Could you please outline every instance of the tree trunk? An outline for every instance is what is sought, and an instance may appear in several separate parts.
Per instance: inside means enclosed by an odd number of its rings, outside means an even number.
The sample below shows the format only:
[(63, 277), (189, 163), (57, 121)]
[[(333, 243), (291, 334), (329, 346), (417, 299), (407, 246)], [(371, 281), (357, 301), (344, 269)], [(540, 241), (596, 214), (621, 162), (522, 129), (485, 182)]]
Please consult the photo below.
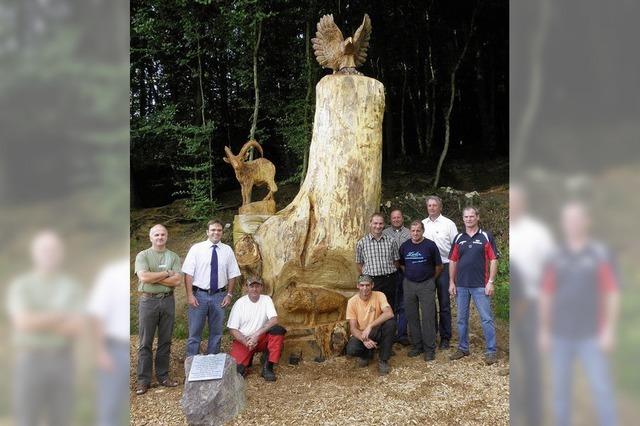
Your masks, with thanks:
[(316, 85), (316, 108), (307, 174), (298, 194), (288, 206), (264, 222), (255, 233), (254, 238), (260, 249), (263, 279), (276, 304), (279, 320), (289, 330), (284, 354), (301, 354), (317, 357), (331, 356), (329, 343), (345, 333), (340, 322), (345, 320), (346, 296), (354, 293), (358, 273), (354, 260), (355, 244), (365, 234), (369, 216), (378, 210), (381, 195), (382, 147), (382, 122), (384, 111), (384, 86), (378, 81), (368, 77), (352, 75), (327, 75)]
[(403, 81), (401, 97), (400, 123), (400, 135), (401, 151), (401, 155), (403, 158), (406, 157), (405, 132), (405, 102), (406, 94), (407, 72), (407, 68), (405, 63), (402, 63), (403, 71)]
[[(253, 53), (253, 79), (254, 85), (255, 99), (253, 117), (251, 129), (249, 139), (254, 141), (257, 125), (259, 106), (259, 97), (258, 74), (258, 54), (261, 37), (261, 27), (262, 21), (260, 18), (256, 18), (256, 38)], [(249, 148), (249, 160), (253, 160), (253, 148)]]
[[(306, 142), (309, 134), (309, 113), (312, 90), (312, 73), (310, 51), (310, 30), (311, 24), (308, 17), (307, 19), (305, 33), (305, 52), (307, 75), (307, 90), (304, 107), (304, 118), (305, 140), (303, 159), (303, 166), (301, 176), (305, 176), (307, 170), (308, 164), (309, 146)], [(300, 185), (302, 186), (303, 181), (301, 177)]]
[(450, 121), (455, 99), (455, 90), (456, 74), (468, 49), (469, 43), (473, 35), (476, 15), (478, 10), (478, 5), (476, 5), (472, 16), (469, 33), (463, 49), (450, 75), (450, 94), (449, 105), (445, 117), (445, 139), (444, 146), (439, 159), (434, 180), (433, 188), (437, 188), (439, 183), (442, 166), (445, 158), (447, 154), (450, 141)]
[[(261, 225), (254, 236), (259, 246), (263, 260), (263, 278), (277, 301), (284, 289), (292, 283), (338, 290), (354, 290), (357, 272), (354, 260), (355, 243), (364, 235), (369, 216), (378, 210), (381, 193), (382, 145), (382, 121), (384, 109), (384, 86), (379, 82), (369, 77), (349, 75), (327, 75), (316, 86), (316, 109), (309, 161), (309, 168), (299, 193), (289, 205)], [(299, 322), (300, 316), (284, 310), (278, 314), (284, 323)]]
[[(211, 208), (210, 214), (213, 214), (213, 162), (212, 134), (207, 135), (208, 143), (208, 170), (207, 177), (208, 181), (207, 183), (209, 190), (209, 200)], [(202, 128), (206, 127), (205, 110), (205, 103), (202, 72), (201, 53), (199, 39), (197, 40), (198, 54), (197, 52), (198, 65), (198, 74), (201, 103), (201, 110)]]

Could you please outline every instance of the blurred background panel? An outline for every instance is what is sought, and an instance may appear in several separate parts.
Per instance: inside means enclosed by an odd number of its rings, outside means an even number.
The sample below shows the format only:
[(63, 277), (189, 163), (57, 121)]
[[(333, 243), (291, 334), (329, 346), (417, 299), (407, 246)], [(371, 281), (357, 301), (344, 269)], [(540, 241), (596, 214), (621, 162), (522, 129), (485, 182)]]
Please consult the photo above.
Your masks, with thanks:
[[(95, 325), (98, 319), (87, 310), (87, 299), (100, 274), (117, 260), (128, 257), (129, 164), (128, 160), (129, 138), (128, 95), (129, 3), (122, 0), (3, 0), (0, 5), (0, 227), (3, 239), (0, 248), (0, 293), (4, 302), (0, 315), (0, 338), (7, 343), (0, 345), (0, 375), (5, 378), (0, 385), (0, 424), (19, 422), (12, 413), (19, 389), (13, 387), (17, 365), (27, 360), (23, 347), (16, 342), (17, 335), (36, 325), (40, 315), (52, 315), (68, 326), (37, 331), (42, 342), (76, 328), (78, 332), (69, 353), (60, 354), (59, 361), (68, 366), (70, 384), (61, 404), (69, 404), (71, 417), (76, 424), (93, 424), (97, 418), (95, 396), (99, 386)], [(32, 245), (45, 229), (56, 235), (65, 251), (56, 274), (40, 274), (29, 288), (20, 277), (32, 276), (39, 268), (32, 255)], [(40, 288), (56, 282), (54, 276), (66, 276), (77, 290), (70, 305), (60, 302), (64, 291), (53, 285), (49, 291)], [(12, 285), (21, 296), (15, 299), (29, 301), (16, 310), (7, 299)], [(129, 271), (119, 268), (120, 276), (112, 280), (129, 284)], [(59, 364), (52, 362), (41, 367), (50, 369)]]
[[(554, 425), (569, 417), (572, 424), (631, 423), (638, 413), (637, 401), (640, 394), (640, 376), (634, 366), (640, 347), (636, 331), (640, 294), (638, 248), (633, 243), (633, 216), (640, 204), (637, 190), (640, 179), (640, 117), (639, 62), (634, 52), (640, 31), (635, 23), (640, 7), (636, 1), (616, 0), (611, 2), (538, 0), (534, 2), (510, 1), (510, 175), (513, 189), (515, 184), (526, 193), (527, 201), (524, 217), (535, 222), (519, 221), (520, 216), (511, 218), (512, 283), (523, 291), (512, 295), (512, 316), (515, 303), (538, 314), (545, 264), (535, 262), (536, 248), (543, 246), (548, 231), (555, 245), (549, 260), (562, 264), (586, 265), (591, 261), (602, 262), (603, 257), (589, 257), (587, 249), (566, 250), (575, 232), (566, 222), (575, 201), (585, 206), (584, 216), (588, 218), (587, 240), (602, 248), (615, 273), (619, 304), (616, 310), (607, 292), (599, 291), (592, 302), (598, 304), (580, 324), (595, 320), (593, 333), (584, 334), (580, 327), (570, 327), (564, 337), (582, 348), (593, 343), (592, 350), (572, 350), (571, 368), (575, 368), (575, 376), (559, 381), (552, 373), (565, 347), (561, 341), (547, 345), (546, 351), (538, 352), (542, 325), (538, 317), (525, 321), (511, 321), (511, 419), (514, 424), (535, 424), (539, 419)], [(597, 402), (596, 392), (612, 385), (614, 413), (599, 421), (598, 415), (608, 409)], [(579, 267), (572, 274), (556, 276), (556, 290), (569, 287), (583, 269)], [(574, 398), (563, 408), (554, 403), (557, 393), (572, 389)], [(602, 357), (605, 374), (596, 374), (589, 354)], [(607, 346), (606, 325), (613, 321), (612, 346)], [(569, 311), (584, 299), (577, 297), (563, 307)], [(539, 403), (537, 413), (532, 411), (526, 395)], [(605, 278), (601, 274), (595, 279), (601, 290), (605, 285)], [(559, 334), (551, 318), (550, 334)], [(518, 261), (513, 255), (520, 248)]]

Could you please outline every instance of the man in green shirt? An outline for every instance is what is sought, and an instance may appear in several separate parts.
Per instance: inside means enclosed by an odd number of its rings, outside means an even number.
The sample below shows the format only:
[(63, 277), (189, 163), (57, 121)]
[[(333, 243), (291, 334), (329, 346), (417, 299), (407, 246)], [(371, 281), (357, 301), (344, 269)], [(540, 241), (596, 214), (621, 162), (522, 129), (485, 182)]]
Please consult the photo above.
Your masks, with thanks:
[(14, 279), (10, 285), (6, 301), (12, 328), (13, 345), (15, 350), (14, 381), (13, 390), (16, 424), (39, 424), (43, 422), (53, 425), (71, 424), (74, 410), (74, 374), (73, 343), (80, 336), (84, 322), (81, 314), (82, 302), (82, 293), (78, 284), (63, 271), (64, 255), (64, 243), (57, 233), (47, 230), (37, 234), (31, 244), (32, 267), (30, 271)]
[(139, 279), (139, 301), (138, 305), (139, 313), (139, 341), (137, 375), (138, 379), (136, 394), (141, 395), (147, 391), (150, 385), (153, 365), (152, 352), (153, 339), (157, 328), (158, 332), (158, 340), (155, 361), (156, 376), (160, 385), (174, 388), (179, 383), (169, 378), (170, 349), (174, 323), (175, 311), (175, 303), (173, 295), (173, 288), (181, 284), (181, 266), (179, 256), (166, 248), (168, 232), (164, 225), (157, 224), (151, 228), (149, 234), (151, 243), (151, 247), (137, 254), (135, 264), (135, 271)]

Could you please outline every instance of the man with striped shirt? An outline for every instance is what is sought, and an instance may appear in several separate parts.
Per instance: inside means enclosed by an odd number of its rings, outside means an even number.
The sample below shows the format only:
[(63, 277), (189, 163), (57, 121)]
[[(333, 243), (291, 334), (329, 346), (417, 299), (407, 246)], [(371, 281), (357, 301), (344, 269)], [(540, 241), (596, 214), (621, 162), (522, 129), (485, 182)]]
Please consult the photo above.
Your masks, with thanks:
[(374, 282), (373, 290), (384, 293), (390, 306), (395, 306), (395, 298), (397, 281), (396, 276), (399, 263), (399, 248), (397, 243), (393, 237), (383, 234), (384, 224), (384, 218), (382, 214), (378, 213), (374, 213), (371, 217), (369, 226), (370, 232), (357, 242), (356, 249), (356, 263), (360, 274), (371, 276)]

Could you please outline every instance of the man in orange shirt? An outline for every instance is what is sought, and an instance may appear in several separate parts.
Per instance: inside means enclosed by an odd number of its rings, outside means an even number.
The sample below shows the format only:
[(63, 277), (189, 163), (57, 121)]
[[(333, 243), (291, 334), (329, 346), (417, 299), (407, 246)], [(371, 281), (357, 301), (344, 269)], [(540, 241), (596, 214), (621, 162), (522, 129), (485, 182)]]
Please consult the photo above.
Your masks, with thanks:
[(373, 355), (375, 349), (379, 349), (379, 375), (386, 375), (390, 370), (388, 362), (392, 352), (392, 347), (396, 331), (396, 324), (393, 311), (384, 293), (377, 291), (372, 291), (373, 279), (367, 275), (360, 275), (358, 282), (358, 293), (349, 299), (345, 318), (349, 321), (351, 335), (346, 349), (347, 355), (358, 357), (358, 366), (366, 367)]

